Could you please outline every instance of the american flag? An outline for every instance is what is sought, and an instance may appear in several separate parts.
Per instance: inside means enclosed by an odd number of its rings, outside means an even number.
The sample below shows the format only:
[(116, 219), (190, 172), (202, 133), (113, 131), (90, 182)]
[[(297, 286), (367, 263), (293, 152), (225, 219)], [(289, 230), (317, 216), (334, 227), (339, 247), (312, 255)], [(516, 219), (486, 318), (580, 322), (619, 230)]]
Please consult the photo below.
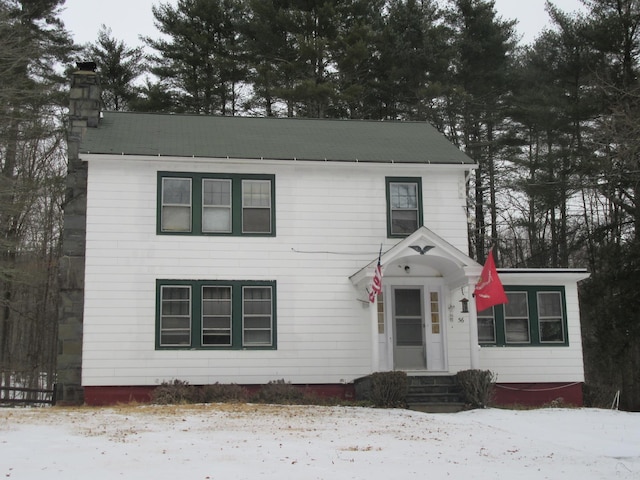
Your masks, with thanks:
[(380, 294), (382, 289), (382, 273), (380, 259), (379, 255), (377, 265), (375, 269), (373, 278), (371, 286), (371, 290), (369, 293), (369, 299), (371, 303), (374, 303), (376, 299), (376, 296)]

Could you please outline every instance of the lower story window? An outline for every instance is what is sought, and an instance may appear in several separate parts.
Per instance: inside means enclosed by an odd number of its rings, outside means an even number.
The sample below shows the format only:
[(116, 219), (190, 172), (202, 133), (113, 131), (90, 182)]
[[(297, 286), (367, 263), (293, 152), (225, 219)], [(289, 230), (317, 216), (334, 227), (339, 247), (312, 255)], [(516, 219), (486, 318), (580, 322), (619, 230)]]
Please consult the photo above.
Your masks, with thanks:
[(225, 349), (276, 348), (275, 281), (201, 281), (179, 280), (157, 280), (157, 324), (156, 349)]
[(564, 287), (528, 286), (519, 287), (511, 286), (504, 286), (509, 303), (502, 305), (497, 305), (486, 310), (478, 312), (478, 340), (481, 345), (514, 346), (535, 346), (568, 345), (565, 297)]

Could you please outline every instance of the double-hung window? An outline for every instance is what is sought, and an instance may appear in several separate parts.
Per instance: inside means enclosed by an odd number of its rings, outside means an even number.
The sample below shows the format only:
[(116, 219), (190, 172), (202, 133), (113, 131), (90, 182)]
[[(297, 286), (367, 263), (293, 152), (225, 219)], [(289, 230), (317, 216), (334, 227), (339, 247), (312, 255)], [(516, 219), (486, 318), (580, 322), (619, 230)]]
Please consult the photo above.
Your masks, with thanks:
[(175, 172), (158, 172), (158, 234), (225, 235), (275, 236), (275, 179), (274, 175), (199, 174)]
[(276, 349), (275, 281), (213, 281), (157, 280), (157, 324), (156, 349)]
[(508, 303), (503, 305), (497, 305), (483, 311), (478, 312), (478, 340), (481, 345), (488, 346), (535, 346), (568, 345), (565, 294), (563, 287), (505, 286)]
[(423, 221), (422, 202), (422, 193), (421, 178), (387, 177), (386, 182), (387, 214), (387, 232), (389, 237), (402, 237), (407, 236), (415, 231), (421, 226)]
[(161, 179), (161, 223), (163, 232), (192, 232), (192, 179), (188, 178), (170, 177), (166, 177)]

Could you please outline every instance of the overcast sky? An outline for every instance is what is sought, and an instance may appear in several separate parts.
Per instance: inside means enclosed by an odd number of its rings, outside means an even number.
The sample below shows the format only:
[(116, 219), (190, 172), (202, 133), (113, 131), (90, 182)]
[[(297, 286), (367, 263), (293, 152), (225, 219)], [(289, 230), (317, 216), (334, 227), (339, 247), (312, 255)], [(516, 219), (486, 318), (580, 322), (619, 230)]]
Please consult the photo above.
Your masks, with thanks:
[[(152, 5), (162, 3), (176, 3), (176, 0), (66, 0), (62, 17), (67, 29), (72, 33), (76, 42), (82, 44), (96, 41), (100, 25), (104, 24), (111, 29), (114, 37), (125, 42), (129, 46), (140, 46), (139, 35), (144, 35), (156, 37), (158, 33), (154, 25), (151, 10)], [(518, 21), (517, 30), (522, 36), (523, 43), (530, 43), (549, 23), (549, 17), (545, 10), (545, 0), (495, 0), (496, 9), (501, 17), (506, 20), (514, 19)], [(553, 3), (565, 12), (573, 12), (579, 10), (582, 6), (579, 0), (553, 0)]]

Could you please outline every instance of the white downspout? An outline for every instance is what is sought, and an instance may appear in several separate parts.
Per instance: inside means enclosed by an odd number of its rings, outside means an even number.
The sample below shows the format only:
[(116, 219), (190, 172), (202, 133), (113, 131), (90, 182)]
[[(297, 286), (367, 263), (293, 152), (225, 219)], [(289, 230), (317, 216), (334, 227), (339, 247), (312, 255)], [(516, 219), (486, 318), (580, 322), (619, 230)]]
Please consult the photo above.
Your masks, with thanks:
[[(470, 347), (470, 363), (471, 369), (480, 369), (480, 351), (478, 339), (477, 314), (476, 303), (472, 298), (469, 303), (469, 325), (470, 333), (469, 331)], [(471, 298), (475, 287), (475, 283), (467, 285), (469, 295)]]

